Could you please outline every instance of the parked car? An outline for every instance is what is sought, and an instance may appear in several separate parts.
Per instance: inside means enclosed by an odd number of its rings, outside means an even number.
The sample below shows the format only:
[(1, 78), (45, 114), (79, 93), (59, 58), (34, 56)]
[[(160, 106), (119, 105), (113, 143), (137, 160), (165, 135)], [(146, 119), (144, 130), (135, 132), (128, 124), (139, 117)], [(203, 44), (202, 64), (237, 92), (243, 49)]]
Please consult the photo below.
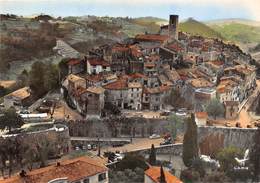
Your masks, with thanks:
[(79, 151), (80, 149), (77, 145), (75, 148), (76, 151)]
[(155, 139), (160, 138), (160, 135), (156, 134), (152, 134), (152, 135), (148, 137), (151, 139)]
[(160, 145), (168, 145), (173, 143), (170, 141), (163, 141), (165, 142), (161, 142)]
[(91, 144), (88, 144), (87, 146), (87, 150), (91, 150), (92, 148)]
[(97, 145), (95, 144), (92, 145), (92, 150), (95, 151), (97, 151)]

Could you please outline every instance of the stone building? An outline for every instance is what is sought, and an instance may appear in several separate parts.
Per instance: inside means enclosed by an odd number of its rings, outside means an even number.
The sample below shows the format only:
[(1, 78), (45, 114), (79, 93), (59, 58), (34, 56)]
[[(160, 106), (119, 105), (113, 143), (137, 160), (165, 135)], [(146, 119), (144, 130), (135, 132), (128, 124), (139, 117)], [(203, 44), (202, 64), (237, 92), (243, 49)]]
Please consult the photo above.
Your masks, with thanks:
[(7, 109), (11, 107), (13, 107), (17, 109), (18, 110), (22, 109), (22, 108), (27, 106), (32, 102), (32, 98), (31, 91), (29, 87), (23, 87), (25, 88), (21, 88), (5, 96), (4, 97), (4, 101), (3, 103), (5, 108)]
[(238, 114), (239, 108), (239, 102), (237, 101), (225, 101), (224, 106), (225, 104), (225, 118), (228, 119), (235, 119), (237, 118), (239, 113)]

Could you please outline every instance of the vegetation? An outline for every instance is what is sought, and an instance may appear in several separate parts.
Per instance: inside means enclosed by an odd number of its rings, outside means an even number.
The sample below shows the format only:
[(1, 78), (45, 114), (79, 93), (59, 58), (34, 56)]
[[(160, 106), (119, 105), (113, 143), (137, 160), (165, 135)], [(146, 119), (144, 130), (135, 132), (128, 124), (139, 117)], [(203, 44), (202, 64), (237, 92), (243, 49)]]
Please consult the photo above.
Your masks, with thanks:
[(260, 155), (259, 157), (260, 153), (260, 126), (258, 126), (258, 128), (255, 134), (254, 139), (254, 144), (250, 154), (250, 161), (252, 165), (253, 163), (253, 171), (254, 177), (254, 181), (257, 182), (260, 180), (259, 175), (260, 177)]
[(227, 172), (233, 170), (233, 169), (237, 164), (235, 157), (239, 157), (238, 158), (242, 157), (242, 153), (241, 150), (235, 147), (228, 147), (221, 150), (217, 153), (216, 158), (220, 163), (220, 167), (222, 171)]
[(59, 83), (59, 72), (57, 66), (52, 64), (45, 64), (41, 62), (35, 62), (32, 66), (30, 71), (29, 74), (29, 85), (30, 87), (33, 91), (36, 96), (41, 96), (46, 93), (46, 92), (51, 90), (57, 88), (57, 87)]
[(153, 143), (150, 150), (149, 161), (150, 165), (154, 166), (155, 164), (156, 166), (156, 150)]
[(193, 113), (191, 116), (192, 117), (187, 120), (187, 129), (184, 136), (183, 147), (183, 161), (185, 165), (185, 166), (189, 167), (192, 165), (192, 161), (197, 158), (198, 158), (198, 152), (197, 135), (197, 128), (194, 115)]
[(117, 164), (116, 169), (122, 171), (126, 169), (130, 169), (133, 170), (137, 168), (142, 168), (140, 169), (145, 170), (149, 167), (148, 166), (145, 161), (144, 157), (141, 156), (137, 154), (131, 153), (129, 153)]
[(193, 35), (198, 35), (206, 37), (216, 38), (223, 39), (223, 38), (220, 33), (217, 32), (208, 26), (202, 23), (191, 18), (188, 19), (188, 20), (179, 24), (179, 30), (185, 32), (189, 33)]
[(3, 116), (0, 116), (0, 128), (1, 130), (8, 129), (9, 133), (12, 129), (13, 128), (19, 128), (24, 124), (23, 119), (19, 116), (21, 115), (17, 114), (15, 109), (14, 108), (10, 108), (8, 109), (3, 112)]
[(209, 103), (206, 108), (207, 113), (215, 119), (220, 116), (223, 116), (225, 111), (224, 106), (218, 99), (212, 99)]
[(109, 171), (109, 178), (110, 182), (117, 183), (143, 183), (144, 181), (144, 170), (138, 167), (133, 170), (131, 169), (126, 169), (122, 171), (115, 171), (113, 170)]
[(53, 152), (51, 151), (54, 149), (54, 145), (52, 142), (52, 138), (48, 136), (47, 138), (43, 135), (36, 138), (33, 138), (33, 137), (29, 139), (22, 135), (18, 135), (13, 137), (4, 139), (5, 138), (0, 138), (0, 167), (2, 174), (3, 177), (8, 169), (8, 175), (10, 176), (15, 168), (17, 169), (18, 168), (22, 169), (26, 167), (30, 170), (34, 167), (41, 167), (46, 166), (48, 158)]
[[(59, 36), (58, 26), (57, 24), (43, 23), (38, 25), (38, 29), (33, 29), (30, 25), (29, 29), (27, 24), (25, 24), (23, 29), (16, 28), (12, 28), (9, 24), (4, 26), (3, 34), (1, 34), (1, 45), (0, 53), (1, 57), (0, 64), (0, 71), (6, 71), (9, 67), (11, 61), (21, 60), (25, 61), (31, 59), (35, 57), (40, 58), (45, 57), (52, 54), (52, 48), (55, 46), (56, 42), (55, 36)], [(24, 22), (22, 20), (18, 22)]]
[(211, 25), (211, 27), (212, 29), (220, 33), (222, 37), (223, 37), (227, 40), (232, 41), (236, 43), (249, 43), (260, 42), (260, 27), (238, 23), (235, 22), (233, 23), (222, 24), (218, 25), (219, 24)]
[(166, 128), (170, 129), (170, 134), (171, 132), (172, 139), (176, 139), (178, 132), (180, 131), (182, 132), (184, 128), (184, 123), (183, 119), (174, 114), (169, 117), (170, 118), (169, 121), (169, 126)]

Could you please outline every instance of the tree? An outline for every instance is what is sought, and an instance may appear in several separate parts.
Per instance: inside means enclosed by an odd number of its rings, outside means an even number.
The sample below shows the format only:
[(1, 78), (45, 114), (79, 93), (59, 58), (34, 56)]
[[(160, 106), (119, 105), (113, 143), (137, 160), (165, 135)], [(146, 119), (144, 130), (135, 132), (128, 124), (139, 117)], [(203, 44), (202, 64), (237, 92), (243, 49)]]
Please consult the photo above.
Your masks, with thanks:
[(250, 161), (253, 165), (254, 181), (257, 182), (259, 181), (260, 167), (260, 125), (259, 123), (256, 133), (255, 131), (254, 140), (254, 144), (250, 154)]
[(179, 117), (176, 115), (174, 114), (170, 116), (169, 124), (168, 129), (170, 129), (170, 132), (173, 139), (176, 139), (178, 131), (178, 130), (182, 129), (183, 125), (183, 120)]
[(15, 109), (14, 108), (10, 108), (6, 110), (5, 110), (3, 114), (4, 115), (0, 117), (0, 129), (4, 130), (5, 129), (7, 128), (9, 132), (13, 129), (11, 128), (19, 128), (24, 124), (23, 120), (19, 114), (17, 114)]
[(156, 151), (153, 143), (151, 146), (149, 158), (149, 163), (154, 166), (155, 164), (156, 166)]
[(206, 110), (209, 115), (214, 117), (215, 120), (218, 116), (223, 116), (224, 114), (225, 108), (224, 110), (224, 106), (221, 102), (220, 104), (220, 101), (216, 99), (212, 99), (209, 103), (206, 108)]
[(45, 67), (47, 68), (44, 75), (44, 86), (45, 90), (49, 91), (50, 90), (57, 88), (59, 84), (59, 71), (57, 66), (52, 64), (47, 64)]
[(187, 123), (187, 129), (184, 136), (183, 147), (183, 161), (185, 165), (185, 166), (189, 167), (192, 165), (192, 161), (197, 158), (198, 158), (198, 152), (197, 135), (197, 128), (194, 115), (193, 113), (191, 116), (191, 118), (188, 118)]
[(242, 153), (241, 150), (235, 147), (228, 147), (221, 150), (217, 153), (216, 158), (220, 163), (220, 168), (225, 172), (229, 172), (227, 171), (233, 170), (233, 169), (237, 164), (235, 157), (241, 158), (242, 157)]
[(160, 183), (167, 183), (166, 180), (163, 168), (161, 165), (160, 170)]
[(28, 70), (23, 70), (19, 76), (18, 74), (17, 80), (18, 86), (22, 87), (27, 86), (28, 86), (29, 74), (27, 71)]
[(37, 96), (39, 96), (43, 95), (46, 91), (44, 87), (44, 77), (46, 69), (45, 64), (42, 63), (42, 62), (36, 61), (38, 62), (33, 63), (31, 67), (31, 69), (29, 73), (29, 82), (30, 88), (34, 91)]
[(137, 154), (132, 153), (128, 153), (117, 165), (116, 168), (117, 170), (121, 170), (121, 171), (126, 169), (130, 169), (133, 170), (137, 168), (137, 167), (143, 169), (141, 170), (145, 170), (149, 167), (148, 166), (145, 161), (144, 157), (141, 156)]

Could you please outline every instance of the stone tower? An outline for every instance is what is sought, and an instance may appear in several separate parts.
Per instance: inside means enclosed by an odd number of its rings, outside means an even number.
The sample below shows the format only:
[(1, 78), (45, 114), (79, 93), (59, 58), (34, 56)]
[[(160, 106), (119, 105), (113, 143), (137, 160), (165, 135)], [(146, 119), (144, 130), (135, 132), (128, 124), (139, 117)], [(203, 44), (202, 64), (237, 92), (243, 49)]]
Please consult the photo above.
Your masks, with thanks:
[(179, 16), (177, 15), (170, 15), (169, 18), (169, 27), (168, 25), (169, 32), (169, 36), (170, 36), (176, 39), (177, 41), (178, 37), (178, 22)]

